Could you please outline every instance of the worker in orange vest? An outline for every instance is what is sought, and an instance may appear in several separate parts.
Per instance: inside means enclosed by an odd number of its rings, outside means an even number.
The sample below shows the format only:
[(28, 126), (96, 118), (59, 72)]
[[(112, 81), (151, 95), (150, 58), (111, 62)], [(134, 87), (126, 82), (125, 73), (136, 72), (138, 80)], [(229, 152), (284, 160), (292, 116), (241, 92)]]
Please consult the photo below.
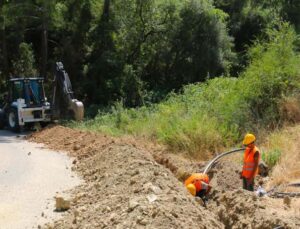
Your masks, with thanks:
[(243, 145), (247, 147), (246, 148), (244, 154), (243, 168), (241, 174), (241, 179), (243, 179), (243, 189), (245, 189), (249, 191), (254, 191), (254, 181), (255, 177), (258, 173), (258, 168), (260, 157), (260, 153), (259, 149), (255, 146), (255, 142), (256, 138), (253, 134), (246, 134), (243, 141)]
[(187, 189), (193, 196), (197, 196), (203, 199), (209, 192), (211, 188), (211, 187), (209, 184), (209, 178), (206, 174), (200, 173), (195, 173), (193, 174), (185, 180), (185, 185)]

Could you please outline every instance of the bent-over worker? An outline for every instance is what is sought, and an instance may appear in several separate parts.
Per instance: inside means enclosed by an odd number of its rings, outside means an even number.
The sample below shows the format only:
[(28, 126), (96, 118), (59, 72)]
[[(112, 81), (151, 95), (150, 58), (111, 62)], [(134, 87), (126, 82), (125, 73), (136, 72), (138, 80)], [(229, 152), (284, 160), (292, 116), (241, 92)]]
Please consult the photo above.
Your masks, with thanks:
[(256, 138), (253, 134), (246, 134), (243, 141), (243, 145), (247, 147), (246, 148), (244, 154), (243, 168), (241, 174), (241, 179), (243, 179), (243, 189), (245, 189), (249, 191), (254, 191), (254, 181), (255, 177), (258, 173), (258, 168), (260, 157), (260, 153), (259, 149), (255, 146), (255, 142)]
[(206, 174), (200, 173), (195, 173), (193, 174), (185, 180), (185, 185), (187, 189), (193, 196), (197, 196), (201, 198), (208, 194), (211, 188), (211, 187), (209, 184), (209, 178)]

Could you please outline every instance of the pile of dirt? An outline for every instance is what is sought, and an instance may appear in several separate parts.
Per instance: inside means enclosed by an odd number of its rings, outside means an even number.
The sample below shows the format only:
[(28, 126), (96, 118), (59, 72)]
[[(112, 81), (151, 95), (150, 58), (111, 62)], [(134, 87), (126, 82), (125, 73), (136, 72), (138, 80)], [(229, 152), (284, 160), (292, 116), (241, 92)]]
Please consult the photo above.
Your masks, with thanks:
[[(300, 228), (300, 216), (295, 214), (291, 208), (288, 209), (281, 200), (275, 202), (280, 202), (280, 205), (276, 206), (275, 210), (273, 200), (267, 197), (263, 198), (259, 198), (256, 194), (240, 189), (231, 191), (217, 190), (215, 189), (210, 197), (211, 199), (208, 204), (208, 208), (217, 215), (219, 220), (225, 225), (225, 228), (273, 228)], [(286, 217), (282, 217), (284, 212)]]
[(66, 228), (71, 225), (81, 228), (134, 228), (146, 226), (150, 228), (205, 228), (206, 226), (210, 228), (222, 228), (222, 226), (209, 211), (199, 205), (186, 191), (182, 184), (173, 176), (171, 172), (155, 162), (149, 153), (137, 149), (129, 145), (116, 144), (82, 162), (78, 167), (78, 169), (89, 184), (76, 192), (73, 202), (76, 204), (65, 219), (55, 224), (55, 228)]
[(282, 213), (277, 209), (287, 210), (285, 205), (280, 201), (281, 208), (273, 209), (274, 203), (257, 197), (251, 192), (240, 190), (241, 184), (238, 174), (240, 167), (231, 161), (221, 161), (211, 172), (213, 189), (206, 209), (186, 191), (182, 183), (177, 178), (184, 177), (190, 172), (200, 172), (205, 164), (182, 159), (175, 155), (163, 154), (164, 150), (157, 146), (125, 138), (113, 138), (103, 135), (75, 130), (59, 126), (55, 126), (34, 134), (29, 138), (37, 142), (45, 143), (52, 148), (69, 152), (71, 156), (76, 157), (73, 168), (83, 177), (86, 183), (73, 191), (73, 197), (70, 210), (66, 212), (63, 219), (50, 226), (54, 228), (137, 228), (141, 227), (152, 228), (269, 228), (282, 225), (286, 228), (300, 228), (300, 216), (296, 216), (292, 209), (286, 213), (285, 218), (281, 217)]
[[(72, 207), (65, 215), (65, 217), (50, 227), (57, 228), (136, 228), (140, 227), (157, 228), (221, 228), (224, 226), (217, 220), (215, 220), (216, 216), (203, 207), (187, 192), (182, 183), (176, 179), (170, 170), (156, 162), (150, 153), (137, 148), (132, 145), (125, 144), (120, 141), (105, 137), (88, 133), (78, 132), (67, 128), (55, 127), (30, 136), (36, 141), (43, 143), (45, 138), (49, 145), (59, 150), (66, 149), (70, 150), (72, 156), (78, 156), (79, 162), (75, 164), (74, 168), (80, 173), (85, 180), (86, 184), (73, 191)], [(63, 131), (63, 140), (59, 140), (58, 133)], [(80, 144), (79, 148), (75, 148), (76, 144)]]
[(116, 138), (102, 134), (82, 131), (60, 126), (53, 126), (42, 131), (34, 133), (28, 137), (28, 139), (35, 142), (42, 143), (53, 149), (67, 151), (71, 156), (75, 157), (79, 160), (87, 158), (93, 155), (98, 151), (100, 151), (112, 145), (119, 144), (123, 144), (130, 145), (138, 149), (146, 151), (151, 153), (155, 161), (170, 170), (179, 180), (183, 181), (189, 174), (197, 172), (202, 172), (206, 162), (198, 162), (186, 155), (179, 155), (172, 152), (164, 146), (146, 140), (133, 138), (129, 136), (120, 138)]
[(241, 166), (237, 164), (232, 162), (233, 161), (222, 160), (222, 161), (216, 164), (211, 170), (208, 174), (211, 180), (211, 183), (212, 187), (218, 188), (218, 190), (224, 190), (226, 191), (238, 189), (242, 186), (242, 182), (240, 178), (240, 176)]

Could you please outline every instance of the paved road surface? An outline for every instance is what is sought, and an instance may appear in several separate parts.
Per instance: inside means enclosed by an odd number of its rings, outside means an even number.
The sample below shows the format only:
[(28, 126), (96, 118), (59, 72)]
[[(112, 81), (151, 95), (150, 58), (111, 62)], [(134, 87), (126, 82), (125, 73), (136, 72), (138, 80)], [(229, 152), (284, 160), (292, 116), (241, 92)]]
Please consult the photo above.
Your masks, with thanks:
[[(64, 154), (44, 149), (42, 145), (31, 143), (23, 139), (24, 136), (18, 136), (7, 131), (0, 131), (0, 229), (14, 229), (37, 228), (37, 225), (41, 225), (46, 222), (60, 217), (62, 213), (57, 213), (53, 211), (55, 202), (53, 197), (57, 194), (76, 186), (80, 184), (80, 180), (76, 175), (71, 172), (71, 159)], [(44, 213), (45, 217), (41, 217), (42, 213)]]

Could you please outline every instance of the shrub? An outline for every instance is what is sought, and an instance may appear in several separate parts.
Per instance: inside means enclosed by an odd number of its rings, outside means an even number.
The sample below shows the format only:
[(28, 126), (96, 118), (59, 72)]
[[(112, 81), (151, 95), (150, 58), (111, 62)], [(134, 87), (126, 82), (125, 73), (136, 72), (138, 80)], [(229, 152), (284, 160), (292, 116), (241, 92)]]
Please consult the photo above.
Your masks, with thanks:
[(265, 163), (270, 167), (268, 168), (273, 168), (279, 161), (281, 157), (282, 153), (281, 150), (277, 149), (272, 150), (267, 152), (263, 152), (262, 154), (262, 158)]

